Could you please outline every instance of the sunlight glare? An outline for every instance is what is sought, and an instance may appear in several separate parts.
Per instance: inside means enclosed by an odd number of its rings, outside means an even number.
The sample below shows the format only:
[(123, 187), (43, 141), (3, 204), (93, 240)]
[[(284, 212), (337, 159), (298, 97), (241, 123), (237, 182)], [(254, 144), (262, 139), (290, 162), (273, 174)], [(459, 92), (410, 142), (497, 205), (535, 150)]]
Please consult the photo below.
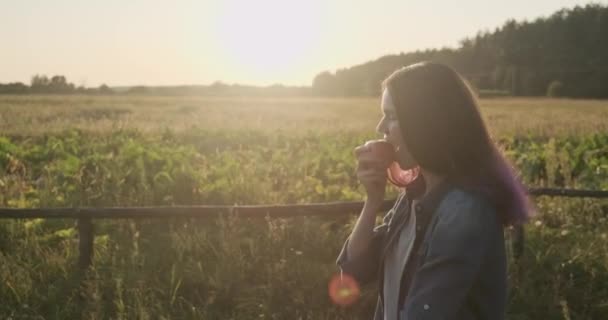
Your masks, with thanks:
[(261, 73), (254, 75), (266, 78), (273, 74), (280, 74), (287, 71), (286, 69), (303, 62), (319, 44), (318, 39), (321, 34), (321, 26), (315, 14), (315, 7), (318, 3), (314, 1), (296, 1), (263, 0), (259, 1), (226, 1), (221, 8), (217, 32), (227, 63), (243, 68), (250, 72)]

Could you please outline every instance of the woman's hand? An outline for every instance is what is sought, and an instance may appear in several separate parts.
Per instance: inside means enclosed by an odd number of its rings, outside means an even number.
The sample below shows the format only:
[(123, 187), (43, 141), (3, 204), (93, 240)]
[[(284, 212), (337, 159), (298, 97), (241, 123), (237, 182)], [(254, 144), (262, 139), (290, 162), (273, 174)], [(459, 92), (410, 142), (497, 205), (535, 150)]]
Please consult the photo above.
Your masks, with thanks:
[(354, 149), (354, 153), (357, 159), (357, 166), (356, 170), (358, 179), (362, 183), (366, 190), (367, 196), (367, 201), (377, 205), (381, 205), (384, 199), (387, 179), (387, 168), (394, 160), (395, 155), (394, 150), (391, 144), (383, 140), (373, 140), (365, 143), (364, 145), (358, 146)]

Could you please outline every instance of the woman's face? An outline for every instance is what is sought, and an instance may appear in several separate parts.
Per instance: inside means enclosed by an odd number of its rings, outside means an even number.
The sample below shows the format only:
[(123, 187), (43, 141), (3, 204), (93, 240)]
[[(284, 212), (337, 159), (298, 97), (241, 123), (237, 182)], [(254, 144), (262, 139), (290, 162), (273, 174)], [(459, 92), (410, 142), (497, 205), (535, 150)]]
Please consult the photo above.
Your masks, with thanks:
[(397, 159), (400, 166), (403, 170), (407, 170), (417, 166), (417, 164), (413, 157), (403, 142), (403, 138), (395, 107), (388, 89), (385, 89), (382, 96), (381, 108), (383, 116), (376, 128), (377, 132), (384, 135), (384, 139), (393, 145), (397, 153)]

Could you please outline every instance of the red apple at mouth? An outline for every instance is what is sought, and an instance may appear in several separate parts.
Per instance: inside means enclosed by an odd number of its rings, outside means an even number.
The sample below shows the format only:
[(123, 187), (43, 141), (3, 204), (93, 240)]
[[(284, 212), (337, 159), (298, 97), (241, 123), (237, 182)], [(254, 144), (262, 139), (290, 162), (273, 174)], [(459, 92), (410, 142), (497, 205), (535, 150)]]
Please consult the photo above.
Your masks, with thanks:
[(402, 169), (397, 161), (397, 155), (394, 146), (386, 140), (378, 139), (380, 140), (372, 140), (365, 143), (365, 145), (370, 147), (370, 150), (375, 157), (386, 161), (387, 167), (387, 177), (389, 182), (399, 188), (404, 188), (418, 177), (420, 171), (419, 167), (406, 170)]
[(387, 176), (389, 181), (395, 186), (400, 188), (404, 188), (418, 177), (420, 171), (420, 167), (415, 167), (411, 169), (405, 170), (401, 169), (400, 165), (396, 162), (391, 163), (387, 171)]

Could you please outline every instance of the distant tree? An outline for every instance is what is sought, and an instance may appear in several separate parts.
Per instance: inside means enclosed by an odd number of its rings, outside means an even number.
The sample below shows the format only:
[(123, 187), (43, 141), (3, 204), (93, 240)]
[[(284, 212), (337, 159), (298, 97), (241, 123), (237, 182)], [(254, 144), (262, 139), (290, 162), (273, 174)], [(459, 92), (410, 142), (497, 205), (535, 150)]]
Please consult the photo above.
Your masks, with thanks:
[(313, 91), (318, 94), (324, 96), (336, 94), (336, 90), (335, 85), (336, 79), (334, 75), (328, 71), (324, 71), (316, 76), (313, 80), (312, 87)]
[(75, 87), (72, 83), (68, 83), (65, 76), (59, 75), (54, 75), (50, 80), (50, 82), (48, 86), (49, 88), (49, 92), (54, 93), (69, 93), (73, 92)]
[(48, 92), (48, 89), (50, 82), (47, 76), (45, 75), (34, 75), (31, 79), (31, 85), (30, 83), (31, 91), (34, 93), (43, 93)]
[(0, 94), (25, 94), (29, 93), (29, 87), (26, 85), (20, 82), (15, 82), (17, 83), (0, 84)]
[(65, 76), (60, 75), (56, 75), (49, 79), (46, 75), (34, 75), (31, 79), (31, 84), (30, 88), (32, 93), (59, 93), (61, 94), (72, 93), (75, 91), (75, 87), (72, 83), (68, 83)]
[(105, 84), (103, 84), (99, 86), (98, 91), (101, 94), (112, 94), (113, 92), (110, 88), (110, 87)]

